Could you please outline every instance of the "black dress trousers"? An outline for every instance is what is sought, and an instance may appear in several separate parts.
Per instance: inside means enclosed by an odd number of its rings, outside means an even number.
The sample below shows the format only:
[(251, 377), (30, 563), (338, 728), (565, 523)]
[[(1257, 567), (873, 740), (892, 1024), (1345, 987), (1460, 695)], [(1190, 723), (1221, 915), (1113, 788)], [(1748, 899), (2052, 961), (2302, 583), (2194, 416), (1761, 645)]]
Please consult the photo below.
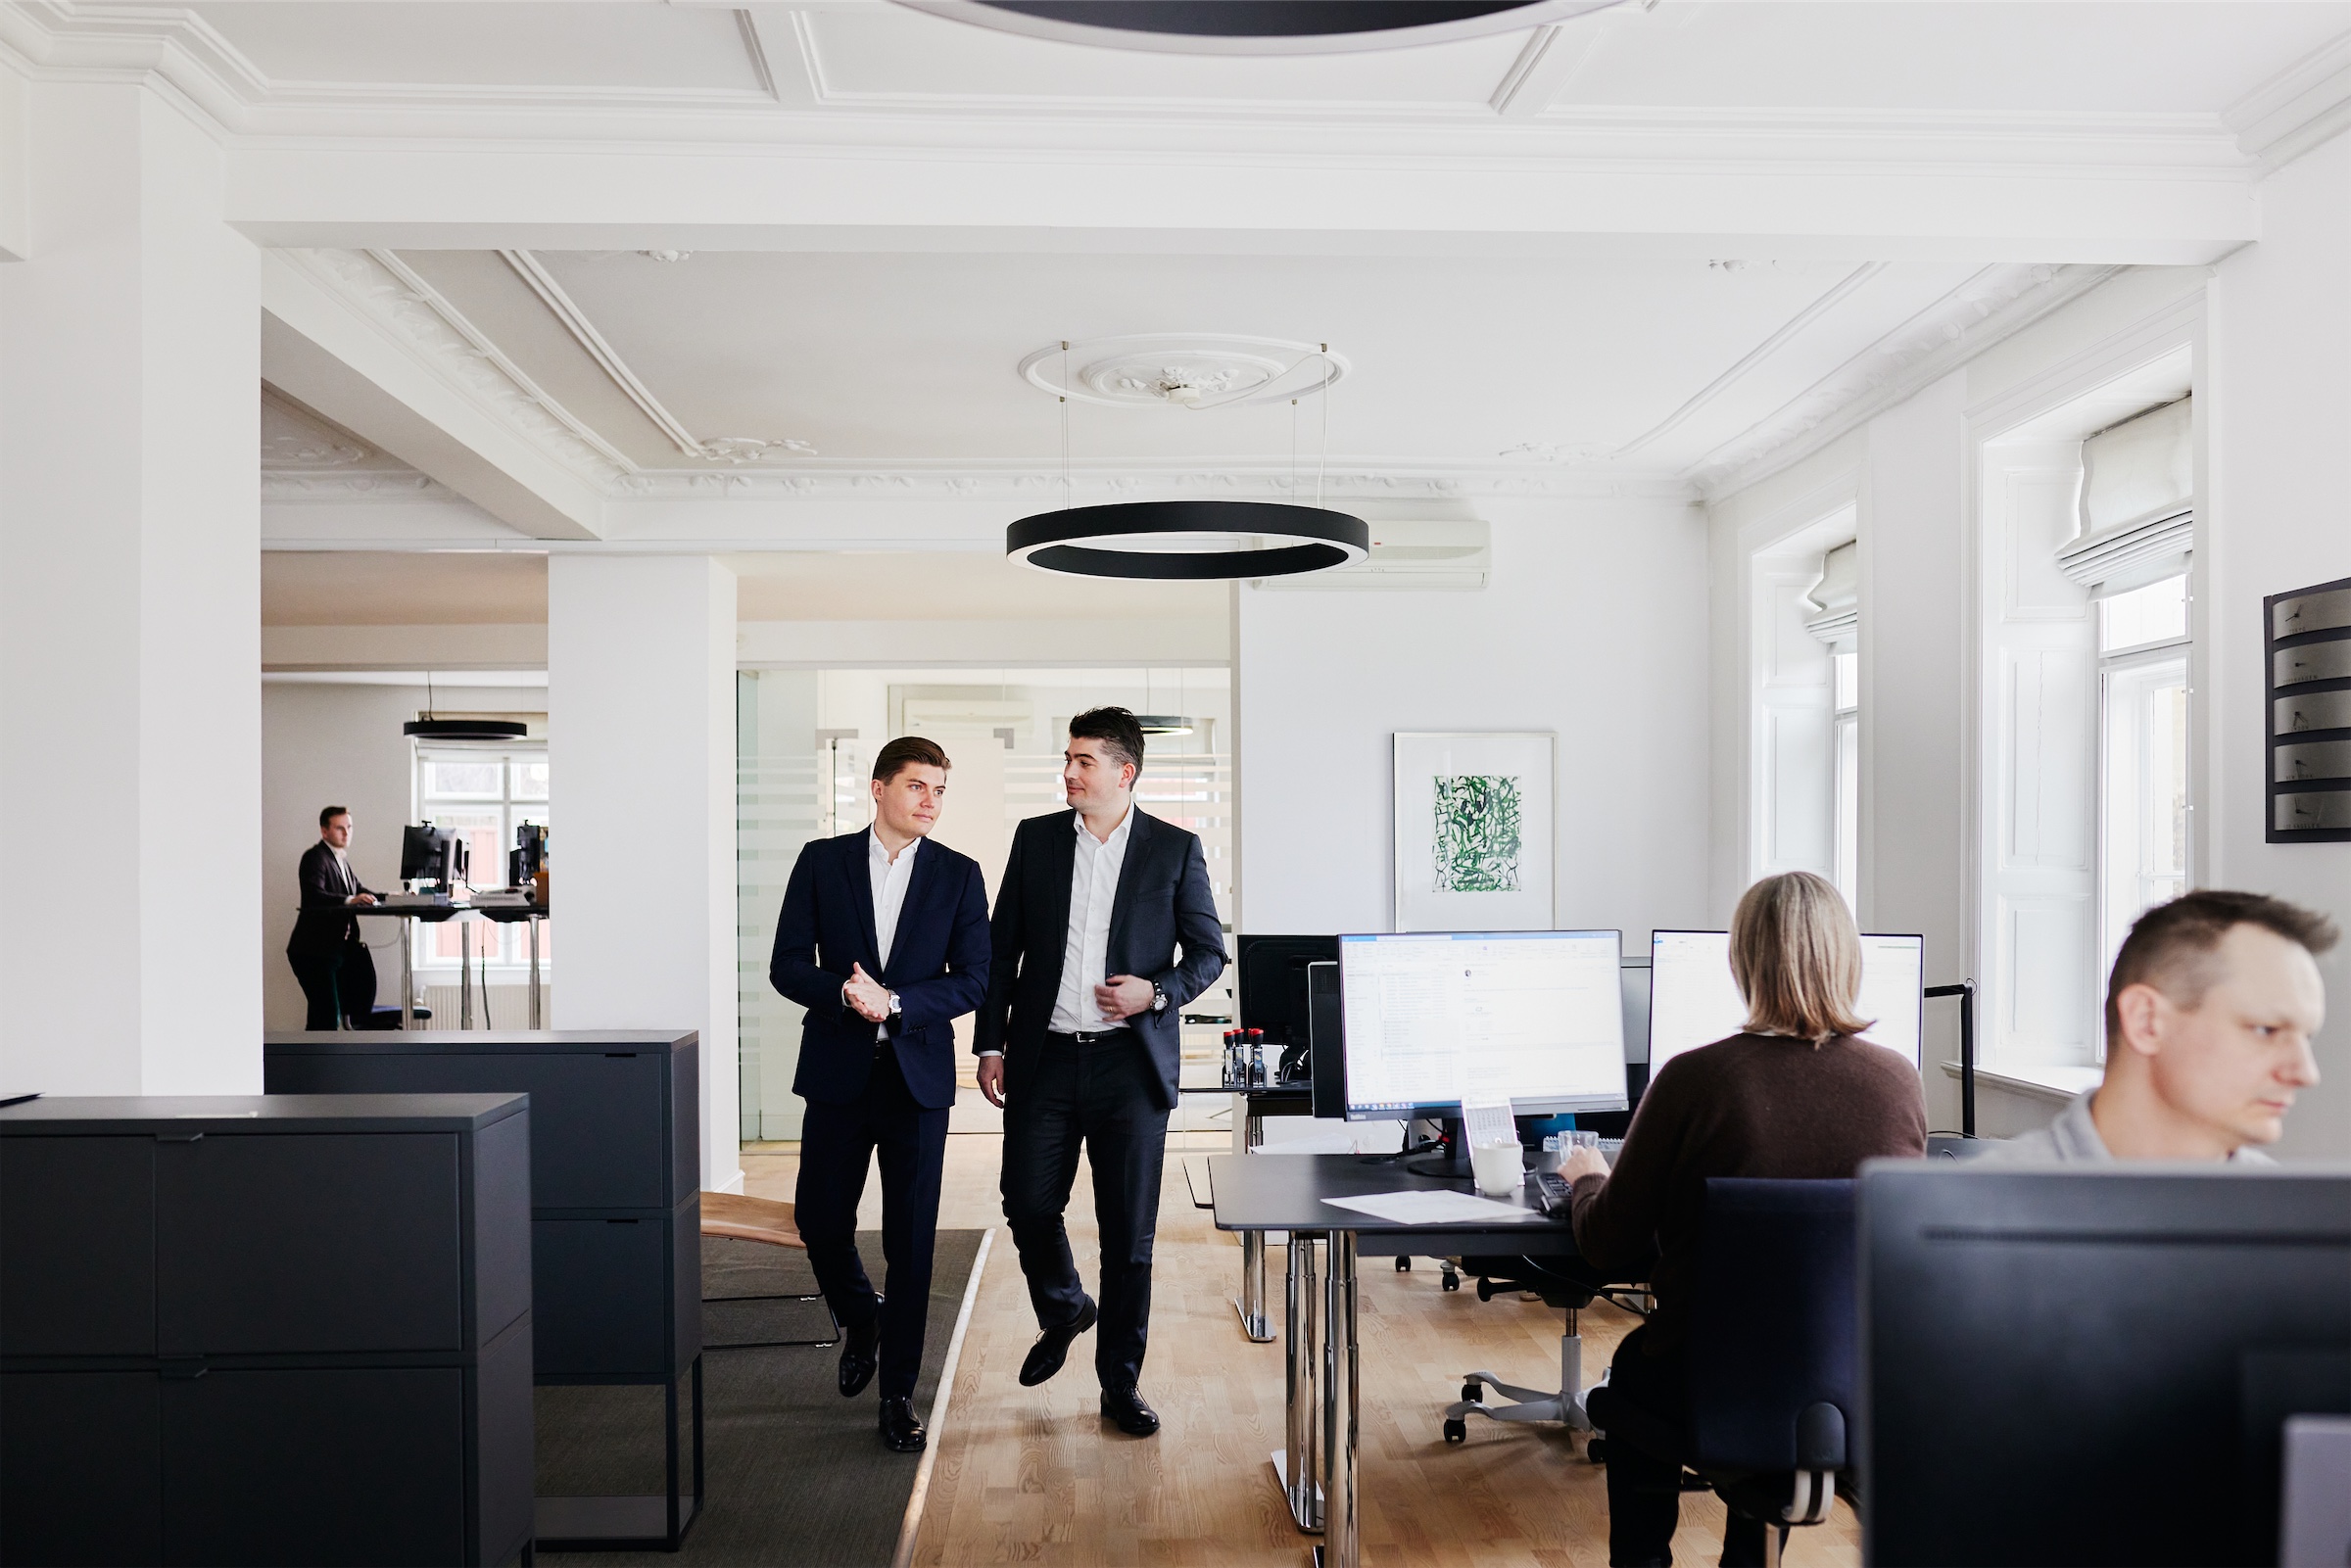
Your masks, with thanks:
[(1154, 1244), (1169, 1113), (1156, 1101), (1156, 1069), (1143, 1042), (1128, 1029), (1083, 1044), (1067, 1035), (1047, 1034), (1026, 1082), (1007, 1103), (1002, 1188), (1005, 1210), (1037, 1318), (1041, 1324), (1066, 1324), (1080, 1312), (1083, 1293), (1063, 1223), (1081, 1147), (1091, 1168), (1100, 1244), (1099, 1324), (1096, 1333), (1096, 1371), (1105, 1390), (1135, 1387), (1146, 1349)]
[(371, 952), (363, 941), (349, 941), (323, 952), (289, 957), (307, 1000), (305, 1030), (334, 1030), (339, 1027), (338, 1011), (358, 1028), (370, 1028), (377, 982)]
[(845, 1104), (808, 1101), (802, 1130), (794, 1217), (818, 1282), (836, 1317), (849, 1327), (869, 1324), (877, 1313), (876, 1296), (856, 1245), (856, 1217), (870, 1164), (878, 1151), (882, 1183), (884, 1253), (887, 1268), (881, 1314), (878, 1390), (882, 1399), (912, 1398), (923, 1358), (949, 1109), (919, 1106), (906, 1087), (892, 1046), (878, 1051), (862, 1096)]

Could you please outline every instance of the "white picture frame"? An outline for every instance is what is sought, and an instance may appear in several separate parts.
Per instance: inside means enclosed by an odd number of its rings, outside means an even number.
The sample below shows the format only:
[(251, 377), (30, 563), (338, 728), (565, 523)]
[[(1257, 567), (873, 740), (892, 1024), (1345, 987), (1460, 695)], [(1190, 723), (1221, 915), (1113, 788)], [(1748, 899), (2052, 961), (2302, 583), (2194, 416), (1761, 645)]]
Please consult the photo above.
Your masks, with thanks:
[(1398, 733), (1393, 736), (1394, 930), (1540, 930), (1556, 928), (1555, 732)]

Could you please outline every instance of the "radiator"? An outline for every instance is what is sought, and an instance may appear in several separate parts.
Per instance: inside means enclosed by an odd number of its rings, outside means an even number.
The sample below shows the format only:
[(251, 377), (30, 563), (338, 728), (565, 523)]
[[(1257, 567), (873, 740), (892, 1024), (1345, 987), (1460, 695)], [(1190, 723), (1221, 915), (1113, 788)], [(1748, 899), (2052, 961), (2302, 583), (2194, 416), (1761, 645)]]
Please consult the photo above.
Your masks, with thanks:
[[(530, 1027), (529, 983), (504, 984), (494, 981), (487, 986), (489, 1017), (485, 1022), (482, 987), (477, 979), (473, 988), (474, 1028), (519, 1029)], [(457, 1030), (462, 1015), (459, 986), (454, 983), (424, 983), (417, 986), (417, 1004), (430, 1010), (433, 1016), (423, 1028)], [(552, 1022), (552, 981), (541, 984), (542, 1020)], [(387, 999), (397, 1004), (397, 978)]]

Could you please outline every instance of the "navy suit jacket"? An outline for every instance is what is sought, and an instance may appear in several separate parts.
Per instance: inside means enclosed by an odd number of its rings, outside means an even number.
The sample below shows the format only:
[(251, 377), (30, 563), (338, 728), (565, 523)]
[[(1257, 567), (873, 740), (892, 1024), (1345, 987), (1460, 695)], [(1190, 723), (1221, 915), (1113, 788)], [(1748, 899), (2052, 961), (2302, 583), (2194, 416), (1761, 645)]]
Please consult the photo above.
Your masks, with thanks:
[(902, 1013), (888, 1024), (889, 1040), (908, 1090), (919, 1105), (935, 1110), (950, 1107), (956, 1094), (952, 1020), (979, 1007), (987, 991), (990, 961), (984, 882), (979, 863), (931, 839), (916, 854), (887, 967), (881, 963), (869, 862), (871, 830), (806, 843), (792, 874), (779, 919), (770, 973), (775, 989), (807, 1009), (793, 1092), (812, 1102), (849, 1104), (863, 1095), (876, 1053), (875, 1024), (848, 1008), (840, 993), (854, 964), (899, 995)]
[[(1088, 987), (1118, 973), (1153, 979), (1170, 999), (1164, 1011), (1137, 1015), (1128, 1021), (1152, 1055), (1161, 1109), (1176, 1105), (1181, 1008), (1213, 984), (1227, 963), (1199, 836), (1130, 807), (1133, 817), (1115, 899), (1109, 933), (1107, 974), (1083, 977)], [(1076, 812), (1065, 810), (1024, 821), (1017, 829), (991, 923), (993, 964), (987, 997), (977, 1022), (974, 1049), (1003, 1051), (1008, 1095), (1017, 1094), (1041, 1046), (1061, 985), (1069, 925), (1076, 851)]]

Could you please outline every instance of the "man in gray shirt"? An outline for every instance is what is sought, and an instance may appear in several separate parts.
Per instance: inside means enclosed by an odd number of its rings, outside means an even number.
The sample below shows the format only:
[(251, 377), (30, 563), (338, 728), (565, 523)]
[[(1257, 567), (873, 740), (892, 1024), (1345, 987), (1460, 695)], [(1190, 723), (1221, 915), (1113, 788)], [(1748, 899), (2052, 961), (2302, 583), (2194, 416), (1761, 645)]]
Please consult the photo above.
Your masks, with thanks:
[(2326, 917), (2263, 895), (2200, 889), (2149, 910), (2135, 923), (2117, 955), (2106, 1002), (2107, 1061), (2102, 1084), (2073, 1100), (2048, 1127), (1999, 1144), (1983, 1158), (2011, 1163), (2210, 1160), (2270, 1164), (2258, 1146), (2277, 1142), (2297, 1092), (2320, 1081), (2310, 1041), (2325, 1022), (2325, 988), (2314, 957), (2332, 948), (2338, 933)]

